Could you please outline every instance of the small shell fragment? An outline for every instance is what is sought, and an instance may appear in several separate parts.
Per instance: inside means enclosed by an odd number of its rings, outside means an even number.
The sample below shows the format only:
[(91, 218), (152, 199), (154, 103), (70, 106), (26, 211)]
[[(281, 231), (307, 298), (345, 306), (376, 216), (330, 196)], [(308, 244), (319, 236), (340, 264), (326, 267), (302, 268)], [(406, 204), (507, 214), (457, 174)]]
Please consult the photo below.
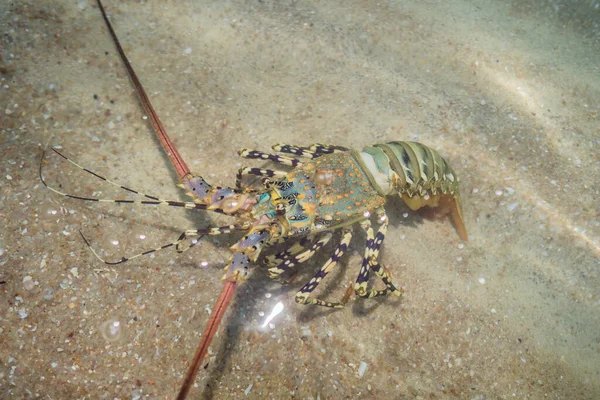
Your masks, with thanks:
[(362, 361), (361, 362), (358, 369), (357, 374), (358, 377), (361, 378), (363, 377), (367, 369), (368, 365), (366, 362)]

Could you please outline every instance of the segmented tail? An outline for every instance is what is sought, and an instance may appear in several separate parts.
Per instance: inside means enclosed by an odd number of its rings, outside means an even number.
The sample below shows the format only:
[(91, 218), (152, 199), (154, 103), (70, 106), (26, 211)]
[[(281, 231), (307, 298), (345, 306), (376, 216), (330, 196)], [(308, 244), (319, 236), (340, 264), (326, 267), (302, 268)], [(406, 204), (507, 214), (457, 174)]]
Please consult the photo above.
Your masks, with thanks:
[(459, 178), (446, 161), (437, 151), (420, 143), (408, 141), (395, 141), (364, 148), (360, 154), (365, 167), (371, 174), (372, 183), (380, 188), (382, 192), (388, 195), (398, 193), (412, 210), (416, 210), (424, 206), (440, 207), (448, 209), (460, 238), (468, 241), (468, 236), (462, 215), (462, 208), (459, 189)]

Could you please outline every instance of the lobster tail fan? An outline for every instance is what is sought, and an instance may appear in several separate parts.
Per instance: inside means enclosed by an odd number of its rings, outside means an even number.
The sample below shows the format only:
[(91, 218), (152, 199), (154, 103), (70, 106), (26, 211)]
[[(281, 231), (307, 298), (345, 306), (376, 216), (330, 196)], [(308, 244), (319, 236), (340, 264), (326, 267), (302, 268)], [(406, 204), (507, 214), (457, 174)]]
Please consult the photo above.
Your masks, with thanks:
[(460, 198), (457, 192), (454, 196), (449, 194), (442, 195), (440, 199), (440, 205), (449, 209), (450, 216), (457, 233), (463, 241), (468, 241), (468, 233), (465, 225), (462, 212), (462, 206)]

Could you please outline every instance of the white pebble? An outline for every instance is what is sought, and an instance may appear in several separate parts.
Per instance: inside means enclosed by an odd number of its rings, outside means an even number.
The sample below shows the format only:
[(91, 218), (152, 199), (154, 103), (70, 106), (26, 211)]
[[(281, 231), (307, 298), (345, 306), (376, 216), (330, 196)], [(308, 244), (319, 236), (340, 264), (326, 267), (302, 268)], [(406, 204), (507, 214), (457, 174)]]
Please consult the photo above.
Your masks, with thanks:
[(78, 268), (76, 267), (72, 267), (70, 271), (75, 278), (78, 278)]
[(462, 243), (461, 243), (457, 245), (458, 249), (463, 249), (464, 248), (464, 244)]
[(509, 203), (507, 206), (508, 211), (511, 212), (515, 210), (518, 205), (518, 203), (516, 202), (511, 202), (513, 203)]
[(23, 278), (23, 285), (26, 290), (32, 290), (35, 286), (35, 284), (32, 277), (28, 275)]
[(507, 192), (507, 193), (509, 196), (515, 194), (515, 190), (511, 187), (505, 187), (505, 189)]
[(478, 279), (478, 282), (481, 284), (485, 284), (486, 281), (485, 278), (482, 277)]
[(193, 48), (189, 47), (184, 50), (184, 54), (188, 55), (191, 54), (192, 50), (192, 49)]
[(11, 175), (7, 174), (6, 177), (7, 180), (12, 180), (13, 179)]
[(498, 189), (498, 190), (495, 191), (496, 196), (501, 196), (503, 195), (503, 191)]
[(367, 369), (368, 365), (366, 362), (362, 361), (361, 362), (357, 371), (357, 375), (359, 378), (363, 377)]
[(403, 218), (407, 218), (409, 214), (407, 213), (403, 213), (402, 216), (403, 214)]
[(23, 319), (27, 318), (28, 314), (25, 310), (21, 309), (17, 311), (19, 315), (20, 318)]
[(479, 189), (477, 188), (473, 188), (472, 191), (473, 194), (477, 194), (479, 191)]

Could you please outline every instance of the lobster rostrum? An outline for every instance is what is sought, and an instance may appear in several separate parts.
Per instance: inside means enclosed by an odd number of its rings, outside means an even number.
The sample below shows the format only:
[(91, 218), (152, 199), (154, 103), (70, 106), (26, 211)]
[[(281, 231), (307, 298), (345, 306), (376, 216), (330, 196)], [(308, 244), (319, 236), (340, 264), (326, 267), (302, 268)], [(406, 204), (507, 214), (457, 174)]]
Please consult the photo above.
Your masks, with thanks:
[[(245, 278), (249, 264), (256, 262), (264, 248), (292, 237), (303, 238), (300, 242), (283, 252), (265, 257), (270, 278), (278, 278), (312, 256), (332, 238), (332, 231), (342, 229), (342, 240), (332, 256), (310, 281), (296, 295), (295, 300), (299, 303), (342, 308), (352, 291), (348, 291), (341, 301), (332, 303), (311, 296), (312, 291), (333, 268), (347, 249), (352, 235), (352, 226), (357, 223), (366, 231), (367, 241), (359, 276), (351, 289), (359, 296), (369, 298), (388, 294), (401, 295), (402, 291), (396, 288), (387, 269), (378, 262), (378, 254), (388, 226), (388, 220), (383, 207), (388, 196), (399, 195), (413, 211), (425, 206), (441, 207), (450, 214), (460, 238), (466, 241), (468, 237), (462, 215), (458, 177), (438, 152), (420, 143), (398, 141), (368, 147), (359, 152), (341, 147), (316, 144), (306, 148), (283, 144), (272, 146), (277, 155), (246, 149), (239, 151), (243, 158), (268, 160), (294, 168), (290, 172), (253, 168), (243, 168), (238, 172), (236, 188), (211, 187), (200, 175), (188, 175), (183, 180), (183, 186), (194, 199), (196, 204), (205, 205), (207, 209), (238, 216), (242, 222), (224, 229), (214, 228), (211, 234), (230, 232), (231, 228), (249, 230), (231, 249), (233, 253), (223, 279), (238, 280)], [(263, 176), (264, 190), (242, 186), (244, 174)], [(366, 290), (371, 269), (379, 276), (387, 287), (383, 290)], [(376, 235), (370, 222), (375, 214), (380, 225)], [(187, 230), (181, 239), (203, 233), (196, 230)]]

